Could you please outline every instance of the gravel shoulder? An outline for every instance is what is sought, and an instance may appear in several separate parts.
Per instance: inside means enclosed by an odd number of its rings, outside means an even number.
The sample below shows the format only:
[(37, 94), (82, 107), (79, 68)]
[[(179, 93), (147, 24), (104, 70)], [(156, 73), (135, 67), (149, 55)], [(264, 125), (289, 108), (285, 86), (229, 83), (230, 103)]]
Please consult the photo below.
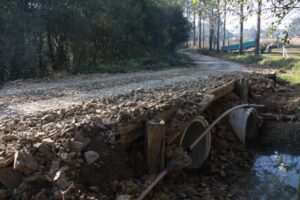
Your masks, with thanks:
[(145, 71), (136, 73), (118, 74), (99, 74), (72, 76), (64, 78), (52, 80), (31, 80), (9, 82), (4, 85), (0, 91), (0, 118), (18, 114), (23, 115), (30, 114), (34, 114), (38, 112), (61, 108), (66, 108), (72, 105), (81, 103), (85, 101), (102, 97), (127, 93), (138, 88), (150, 89), (159, 88), (177, 85), (199, 79), (208, 79), (212, 75), (216, 75), (229, 74), (243, 71), (244, 67), (239, 64), (222, 60), (217, 58), (184, 52), (191, 60), (193, 67), (172, 69), (161, 71)]

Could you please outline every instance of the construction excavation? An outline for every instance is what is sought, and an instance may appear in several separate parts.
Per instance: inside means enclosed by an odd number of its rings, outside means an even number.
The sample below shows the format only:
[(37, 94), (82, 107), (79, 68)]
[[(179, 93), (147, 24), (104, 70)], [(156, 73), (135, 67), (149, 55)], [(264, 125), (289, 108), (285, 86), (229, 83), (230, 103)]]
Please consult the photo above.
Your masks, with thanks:
[(0, 0), (0, 200), (300, 200), (300, 0), (137, 0)]
[[(257, 144), (262, 134), (261, 127), (268, 121), (295, 121), (299, 115), (281, 112), (279, 116), (271, 113), (276, 107), (265, 99), (275, 91), (297, 91), (297, 88), (290, 89), (277, 83), (275, 73), (236, 72), (219, 75), (210, 75), (206, 78), (193, 79), (173, 85), (164, 85), (154, 88), (137, 88), (123, 94), (106, 96), (59, 109), (38, 112), (30, 114), (19, 114), (3, 116), (0, 124), (1, 140), (0, 178), (1, 186), (0, 199), (116, 199), (121, 200), (138, 199), (254, 199), (249, 194), (252, 182), (248, 177), (255, 161), (253, 151), (247, 147), (253, 143)], [(299, 136), (295, 134), (295, 142), (299, 140)], [(299, 127), (299, 122), (294, 125)]]

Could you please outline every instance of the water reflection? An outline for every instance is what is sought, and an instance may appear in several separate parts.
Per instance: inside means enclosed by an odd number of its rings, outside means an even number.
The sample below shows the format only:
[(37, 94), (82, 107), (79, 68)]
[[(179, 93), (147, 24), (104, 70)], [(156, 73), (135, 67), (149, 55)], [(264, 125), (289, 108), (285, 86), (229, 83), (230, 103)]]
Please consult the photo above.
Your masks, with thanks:
[(254, 164), (252, 172), (251, 181), (250, 181), (252, 186), (249, 191), (249, 195), (251, 199), (265, 200), (300, 200), (300, 186), (299, 182), (300, 166), (300, 156), (294, 156), (286, 154), (281, 154), (277, 152), (271, 155), (262, 155), (257, 157)]

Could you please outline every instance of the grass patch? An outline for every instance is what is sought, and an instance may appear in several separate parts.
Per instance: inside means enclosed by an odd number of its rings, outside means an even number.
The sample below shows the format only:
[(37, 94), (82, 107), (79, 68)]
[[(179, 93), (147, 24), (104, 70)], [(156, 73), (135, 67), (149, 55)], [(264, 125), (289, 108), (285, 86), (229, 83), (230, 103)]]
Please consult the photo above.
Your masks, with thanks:
[(216, 50), (211, 50), (204, 48), (200, 48), (202, 49), (195, 49), (194, 52), (199, 53), (203, 55), (211, 56), (215, 56), (219, 54)]
[(261, 61), (263, 59), (262, 56), (248, 55), (227, 55), (229, 54), (225, 55), (225, 57), (231, 60), (237, 61), (247, 64), (257, 63)]
[(263, 66), (267, 66), (273, 68), (286, 70), (288, 72), (285, 74), (281, 74), (280, 73), (279, 78), (291, 84), (300, 84), (300, 48), (288, 48), (287, 50), (289, 55), (289, 59), (284, 59), (282, 56), (282, 49), (273, 49), (273, 52), (270, 54), (262, 54), (258, 56), (256, 56), (252, 53), (247, 53), (243, 55), (223, 54), (218, 54), (220, 55), (224, 58), (231, 60), (236, 61), (247, 64), (257, 64)]
[(114, 63), (100, 64), (96, 66), (88, 65), (81, 66), (74, 70), (73, 74), (82, 74), (103, 73), (112, 73), (110, 74), (119, 73), (125, 73), (136, 72), (146, 70), (163, 70), (178, 67), (188, 67), (189, 63), (188, 59), (185, 55), (181, 54), (178, 54), (174, 53), (176, 54), (171, 54), (160, 56), (154, 56), (150, 58), (133, 59), (120, 61), (116, 63)]
[(293, 85), (300, 84), (300, 75), (294, 74), (281, 74), (277, 77), (279, 77), (279, 79), (289, 83), (289, 84)]
[(265, 66), (269, 66), (273, 68), (283, 69), (288, 70), (293, 70), (300, 71), (300, 49), (292, 48), (288, 50), (289, 54), (289, 58), (285, 60), (282, 56), (282, 52), (281, 49), (273, 49), (273, 53), (269, 54), (262, 54), (258, 56), (253, 55), (252, 53), (250, 54), (239, 55), (227, 54), (223, 54), (223, 58), (224, 57), (228, 59), (241, 62), (247, 64), (257, 64)]

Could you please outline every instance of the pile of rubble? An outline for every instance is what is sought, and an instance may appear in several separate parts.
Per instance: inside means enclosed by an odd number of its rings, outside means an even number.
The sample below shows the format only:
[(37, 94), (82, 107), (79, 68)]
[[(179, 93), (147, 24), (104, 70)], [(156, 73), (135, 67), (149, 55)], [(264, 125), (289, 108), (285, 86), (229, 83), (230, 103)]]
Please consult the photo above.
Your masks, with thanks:
[[(240, 142), (230, 130), (228, 122), (227, 124), (225, 119), (224, 121), (212, 130), (212, 147), (210, 155), (208, 159), (200, 171), (186, 171), (186, 170), (174, 172), (168, 175), (149, 195), (147, 199), (158, 199), (162, 200), (175, 199), (194, 199), (198, 200), (203, 199), (209, 200), (214, 199), (247, 199), (245, 193), (240, 189), (242, 184), (246, 184), (247, 180), (239, 179), (243, 176), (242, 171), (248, 171), (251, 169), (252, 159), (252, 154), (248, 152), (244, 145)], [(137, 180), (137, 179), (128, 181), (116, 182), (117, 185), (122, 185), (122, 189), (118, 192), (121, 194), (128, 194), (134, 199), (154, 180), (155, 176), (149, 175)], [(205, 113), (208, 120), (213, 120), (218, 117), (218, 113), (222, 112), (224, 108), (229, 108), (239, 103), (239, 100), (233, 95), (232, 95), (214, 103), (214, 105)], [(218, 106), (221, 102), (223, 106)]]
[(261, 74), (252, 74), (249, 79), (250, 86), (251, 96), (255, 102), (266, 104), (268, 108), (269, 112), (275, 112), (279, 114), (296, 114), (296, 112), (299, 108), (300, 99), (298, 94), (300, 89), (299, 86), (292, 86), (277, 79), (276, 74), (263, 75)]
[[(113, 199), (119, 194), (129, 194), (135, 197), (153, 180), (154, 176), (145, 176), (136, 180), (132, 169), (126, 164), (126, 159), (130, 159), (123, 145), (119, 143), (118, 131), (120, 127), (149, 118), (160, 112), (174, 107), (178, 107), (171, 121), (171, 125), (178, 126), (183, 122), (187, 121), (197, 114), (199, 108), (198, 104), (202, 101), (204, 94), (238, 77), (231, 75), (210, 77), (209, 82), (205, 79), (200, 79), (196, 81), (188, 81), (149, 90), (139, 88), (129, 93), (116, 96), (111, 96), (72, 106), (67, 109), (62, 109), (44, 112), (35, 115), (25, 116), (16, 116), (4, 118), (0, 123), (0, 199), (10, 198), (21, 199), (49, 199), (84, 198)], [(242, 194), (238, 191), (227, 192), (229, 187), (228, 180), (236, 180), (235, 170), (242, 168), (249, 169), (251, 162), (251, 156), (246, 150), (222, 124), (213, 131), (213, 141), (212, 150), (208, 161), (204, 167), (203, 172), (191, 175), (181, 172), (173, 174), (167, 177), (149, 197), (159, 199), (180, 199), (184, 198), (199, 199), (237, 198)], [(292, 91), (292, 88), (277, 84), (274, 78), (265, 75), (249, 74), (251, 96), (256, 100), (263, 98), (266, 91)], [(227, 96), (222, 102), (222, 109), (226, 108), (223, 101), (235, 104), (238, 100)], [(214, 120), (216, 111), (206, 113), (207, 119)], [(116, 169), (111, 163), (119, 165)], [(129, 196), (120, 196), (121, 199)], [(88, 181), (93, 178), (98, 180)], [(221, 104), (216, 101), (215, 105)], [(121, 177), (125, 177), (123, 181)]]
[[(98, 143), (109, 149), (117, 148), (117, 127), (149, 117), (156, 113), (177, 105), (184, 105), (183, 109), (177, 112), (177, 117), (183, 117), (187, 111), (195, 109), (197, 104), (201, 101), (205, 93), (227, 82), (233, 77), (219, 76), (217, 77), (211, 77), (210, 82), (202, 79), (195, 81), (183, 83), (146, 91), (142, 88), (137, 89), (128, 94), (107, 97), (88, 102), (84, 102), (80, 105), (75, 105), (67, 109), (62, 109), (44, 112), (30, 116), (21, 116), (7, 117), (0, 122), (0, 181), (3, 187), (0, 191), (0, 197), (7, 197), (19, 199), (58, 199), (63, 198), (70, 190), (76, 188), (79, 184), (78, 177), (80, 177), (81, 169), (87, 166), (92, 166), (99, 170), (98, 173), (101, 173), (101, 167), (111, 151), (95, 150), (91, 147), (91, 143), (95, 143), (92, 133), (96, 133), (101, 142)], [(98, 186), (87, 185), (84, 189), (90, 189), (90, 191), (99, 191)], [(78, 191), (78, 195), (82, 194)]]

